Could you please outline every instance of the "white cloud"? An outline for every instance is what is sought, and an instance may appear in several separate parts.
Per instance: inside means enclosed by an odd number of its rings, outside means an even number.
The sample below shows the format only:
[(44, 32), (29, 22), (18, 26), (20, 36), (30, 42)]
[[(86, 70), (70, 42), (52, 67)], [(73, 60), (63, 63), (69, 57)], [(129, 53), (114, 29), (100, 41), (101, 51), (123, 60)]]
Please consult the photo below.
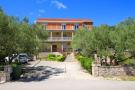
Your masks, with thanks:
[[(38, 5), (41, 4), (45, 4), (46, 1), (47, 5), (50, 4), (57, 8), (58, 9), (66, 9), (67, 7), (65, 4), (57, 0), (36, 0), (36, 2)], [(46, 12), (46, 10), (41, 8), (38, 8), (36, 12), (30, 12), (29, 15), (31, 16), (35, 16), (36, 15), (38, 17), (42, 17)]]
[(56, 7), (59, 9), (66, 9), (67, 7), (67, 6), (63, 4), (63, 3), (56, 0), (54, 0), (51, 2), (54, 6), (55, 4), (55, 8)]
[(41, 13), (45, 13), (45, 10), (41, 9), (39, 9), (38, 12)]

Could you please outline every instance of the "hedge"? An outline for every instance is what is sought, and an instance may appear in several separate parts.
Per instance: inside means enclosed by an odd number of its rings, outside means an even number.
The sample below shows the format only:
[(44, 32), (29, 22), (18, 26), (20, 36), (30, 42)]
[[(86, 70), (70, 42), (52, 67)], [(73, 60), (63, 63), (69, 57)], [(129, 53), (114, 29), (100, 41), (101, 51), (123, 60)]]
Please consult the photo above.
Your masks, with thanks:
[(65, 60), (65, 56), (52, 54), (49, 54), (47, 57), (48, 60), (51, 61), (58, 61), (63, 62)]
[(81, 55), (77, 55), (76, 57), (81, 64), (81, 66), (89, 72), (92, 73), (92, 60), (93, 62), (92, 58), (89, 58)]

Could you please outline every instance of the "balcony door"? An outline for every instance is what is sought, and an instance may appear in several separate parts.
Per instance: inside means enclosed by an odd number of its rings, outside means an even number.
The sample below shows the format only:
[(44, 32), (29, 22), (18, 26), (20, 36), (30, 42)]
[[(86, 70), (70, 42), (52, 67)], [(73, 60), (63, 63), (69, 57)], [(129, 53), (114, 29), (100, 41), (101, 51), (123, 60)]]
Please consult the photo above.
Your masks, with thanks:
[(52, 45), (52, 52), (57, 52), (57, 45)]

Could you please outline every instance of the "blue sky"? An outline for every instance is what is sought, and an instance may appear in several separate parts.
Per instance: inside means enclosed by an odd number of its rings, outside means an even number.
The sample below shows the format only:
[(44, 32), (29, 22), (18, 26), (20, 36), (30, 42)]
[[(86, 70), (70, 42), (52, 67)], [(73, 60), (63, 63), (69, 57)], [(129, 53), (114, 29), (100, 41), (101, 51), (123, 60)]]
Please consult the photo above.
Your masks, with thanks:
[(30, 20), (30, 22), (34, 22), (37, 18), (83, 18), (90, 19), (94, 21), (94, 25), (98, 25), (105, 24), (114, 25), (128, 17), (135, 17), (135, 0), (0, 0), (0, 5), (5, 11), (8, 15), (18, 16), (19, 18), (23, 18), (24, 16), (28, 16)]

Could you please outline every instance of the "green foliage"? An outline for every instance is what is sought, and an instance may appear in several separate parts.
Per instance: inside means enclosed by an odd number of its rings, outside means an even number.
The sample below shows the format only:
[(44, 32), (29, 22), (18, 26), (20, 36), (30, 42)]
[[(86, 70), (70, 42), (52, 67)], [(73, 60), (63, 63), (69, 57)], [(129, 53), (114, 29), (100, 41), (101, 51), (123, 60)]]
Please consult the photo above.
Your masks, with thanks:
[(133, 59), (126, 59), (128, 60), (124, 60), (123, 62), (120, 62), (125, 65), (134, 65), (135, 64), (135, 60)]
[(76, 57), (80, 62), (82, 67), (91, 73), (92, 71), (92, 60), (93, 62), (92, 58), (85, 57), (81, 55), (77, 55)]
[(65, 57), (60, 55), (57, 55), (56, 57), (56, 61), (63, 62), (65, 59)]
[(43, 28), (39, 28), (42, 26), (37, 24), (31, 25), (28, 23), (29, 21), (27, 17), (25, 17), (22, 21), (18, 20), (18, 18), (11, 16), (7, 16), (1, 8), (0, 9), (0, 61), (1, 63), (4, 59), (4, 58), (8, 56), (11, 57), (11, 59), (9, 63), (11, 63), (12, 62), (12, 54), (25, 53), (27, 53), (31, 55), (33, 54), (37, 54), (39, 51), (41, 47), (40, 47), (42, 40), (48, 39), (47, 38), (48, 34), (43, 26), (41, 27)]
[(51, 61), (55, 61), (56, 59), (56, 55), (54, 54), (48, 54), (47, 59)]
[[(107, 56), (111, 57), (113, 56), (115, 60), (119, 62), (123, 62), (123, 60), (127, 60), (129, 59), (128, 58), (132, 57), (134, 58), (131, 58), (135, 60), (135, 27), (135, 18), (129, 18), (124, 21), (114, 26), (102, 25), (98, 27), (94, 27), (91, 31), (86, 29), (78, 30), (75, 35), (73, 39), (72, 45), (74, 49), (82, 49), (82, 54), (88, 57), (93, 56), (94, 53), (98, 54), (98, 56), (103, 57), (103, 56), (107, 57)], [(132, 55), (126, 59), (124, 58), (123, 57), (123, 56), (125, 52), (127, 52)]]
[(20, 77), (22, 73), (22, 66), (17, 64), (12, 64), (12, 67), (13, 71), (11, 75), (13, 81), (14, 80), (18, 80)]
[(58, 61), (63, 62), (65, 59), (65, 57), (61, 55), (49, 54), (47, 57), (48, 60), (53, 61)]

